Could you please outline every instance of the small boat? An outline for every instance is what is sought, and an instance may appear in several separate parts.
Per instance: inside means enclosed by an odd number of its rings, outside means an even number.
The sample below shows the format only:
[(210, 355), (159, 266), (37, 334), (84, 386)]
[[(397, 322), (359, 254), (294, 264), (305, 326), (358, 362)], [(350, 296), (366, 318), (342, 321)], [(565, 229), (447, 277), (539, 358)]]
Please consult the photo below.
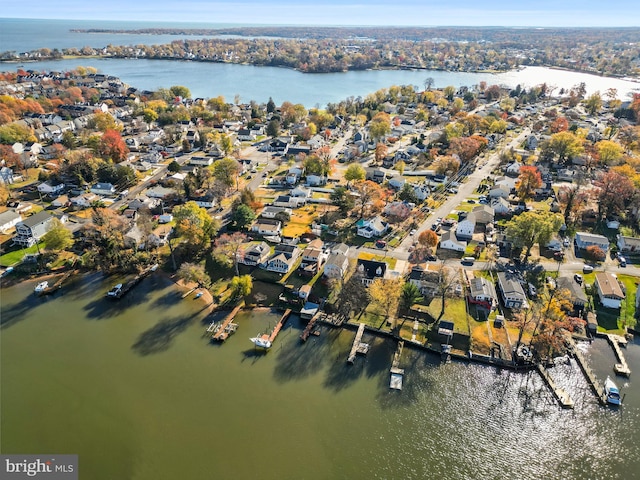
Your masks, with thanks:
[(203, 293), (204, 292), (200, 292), (196, 293), (196, 294), (194, 298), (197, 299), (201, 297), (202, 297)]
[(252, 341), (256, 347), (259, 347), (267, 349), (271, 348), (272, 344), (272, 343), (269, 339), (269, 338), (266, 334), (258, 337), (257, 337), (250, 338), (251, 343)]
[(118, 297), (122, 291), (123, 285), (124, 284), (120, 283), (116, 285), (113, 288), (107, 292), (107, 296), (112, 297)]
[(44, 282), (40, 282), (34, 289), (34, 292), (38, 294), (43, 293), (48, 287), (48, 281), (42, 281)]
[(618, 388), (614, 382), (608, 376), (603, 387), (605, 387), (606, 399), (607, 403), (614, 405), (620, 405), (621, 401), (620, 394)]

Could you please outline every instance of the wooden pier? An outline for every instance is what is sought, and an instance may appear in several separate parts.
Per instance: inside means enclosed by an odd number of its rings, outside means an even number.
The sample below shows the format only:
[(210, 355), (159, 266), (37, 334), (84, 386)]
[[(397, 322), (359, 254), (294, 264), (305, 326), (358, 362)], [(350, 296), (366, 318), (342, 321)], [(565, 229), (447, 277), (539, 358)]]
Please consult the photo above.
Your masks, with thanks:
[(402, 390), (403, 381), (404, 369), (399, 368), (400, 360), (402, 352), (404, 345), (404, 341), (399, 341), (396, 352), (395, 352), (390, 371), (390, 388), (397, 390)]
[(557, 387), (551, 376), (546, 368), (542, 364), (538, 363), (537, 365), (537, 369), (545, 382), (548, 385), (557, 401), (561, 407), (569, 409), (574, 407), (574, 402), (569, 395), (563, 388)]
[(316, 313), (309, 321), (303, 332), (300, 336), (300, 339), (304, 342), (306, 342), (309, 337), (312, 333), (317, 321), (320, 317), (320, 313)]
[(275, 339), (282, 328), (288, 319), (291, 313), (291, 309), (287, 309), (279, 321), (276, 325), (271, 333), (268, 338), (268, 341), (272, 344)]
[(629, 377), (631, 372), (629, 367), (623, 354), (620, 348), (621, 344), (626, 346), (627, 340), (623, 337), (616, 335), (611, 334), (607, 334), (606, 337), (608, 341), (611, 345), (613, 349), (617, 359), (619, 363), (614, 365), (614, 372), (618, 375)]
[(361, 342), (362, 337), (365, 329), (365, 323), (360, 323), (351, 349), (347, 361), (348, 363), (353, 364), (358, 353), (361, 354), (366, 355), (370, 347), (369, 344)]
[(213, 332), (211, 336), (211, 340), (216, 341), (224, 341), (228, 338), (230, 334), (236, 331), (238, 326), (237, 324), (232, 323), (232, 321), (235, 317), (240, 309), (242, 308), (242, 304), (235, 307), (224, 319), (223, 321), (217, 324), (212, 323), (207, 330), (207, 332)]
[(118, 292), (114, 294), (108, 294), (108, 298), (115, 299), (120, 299), (137, 285), (145, 278), (149, 275), (157, 270), (159, 264), (155, 264), (149, 267), (148, 267), (141, 272), (135, 277), (131, 280), (122, 286)]
[(567, 335), (566, 339), (571, 348), (571, 353), (576, 360), (587, 380), (592, 390), (595, 394), (599, 402), (603, 405), (607, 404), (605, 391), (603, 386), (597, 379), (595, 375), (587, 363), (581, 351), (577, 347), (573, 339)]
[(60, 289), (65, 281), (72, 275), (75, 273), (75, 270), (70, 270), (63, 275), (54, 283), (43, 290), (39, 295), (49, 295)]

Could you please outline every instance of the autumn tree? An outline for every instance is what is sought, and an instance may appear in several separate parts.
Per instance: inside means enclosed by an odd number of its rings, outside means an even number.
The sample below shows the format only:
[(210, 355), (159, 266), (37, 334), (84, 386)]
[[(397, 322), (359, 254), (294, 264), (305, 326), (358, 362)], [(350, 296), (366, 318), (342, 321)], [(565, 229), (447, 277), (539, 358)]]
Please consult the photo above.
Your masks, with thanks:
[(609, 140), (603, 140), (595, 144), (600, 159), (603, 164), (608, 165), (614, 165), (618, 163), (623, 157), (624, 151), (621, 145), (616, 142)]
[(526, 201), (527, 199), (532, 197), (536, 189), (540, 188), (542, 185), (542, 179), (541, 174), (537, 167), (533, 166), (522, 166), (520, 169), (518, 178), (516, 184), (516, 189), (518, 196), (522, 201)]
[(110, 159), (114, 162), (118, 163), (126, 160), (129, 150), (119, 132), (115, 130), (106, 130), (103, 134), (98, 145), (98, 149), (97, 153), (106, 159)]
[(193, 201), (189, 201), (182, 205), (176, 206), (173, 211), (175, 223), (176, 234), (182, 237), (186, 240), (189, 253), (196, 254), (202, 253), (203, 250), (209, 247), (211, 239), (213, 238), (219, 229), (219, 222), (211, 217), (205, 209), (199, 206)]
[(578, 212), (584, 207), (589, 198), (589, 194), (588, 191), (581, 189), (580, 184), (573, 184), (569, 185), (564, 185), (559, 188), (557, 194), (557, 199), (561, 206), (565, 225), (573, 225), (576, 221)]
[(336, 308), (339, 313), (348, 319), (353, 311), (358, 315), (366, 308), (370, 301), (367, 289), (362, 281), (362, 275), (358, 272), (354, 272), (341, 287), (338, 281), (332, 283), (333, 290), (340, 289), (336, 296)]
[(551, 157), (556, 156), (561, 163), (584, 152), (581, 140), (574, 134), (568, 131), (562, 131), (551, 136), (551, 139), (542, 146), (543, 154)]
[(385, 192), (381, 186), (372, 181), (365, 180), (355, 183), (353, 187), (357, 195), (355, 197), (356, 208), (359, 208), (359, 214), (360, 218), (363, 218), (381, 210), (384, 202)]
[(235, 159), (226, 157), (217, 161), (213, 165), (213, 173), (214, 177), (229, 189), (230, 188), (237, 184), (237, 178), (240, 172), (240, 167), (238, 163)]
[(438, 243), (439, 239), (438, 240), (438, 235), (434, 231), (429, 229), (424, 231), (419, 234), (418, 239), (418, 243), (424, 247), (431, 248), (435, 247)]
[(170, 87), (169, 91), (172, 96), (176, 97), (180, 97), (183, 99), (191, 98), (191, 93), (189, 89), (187, 87), (178, 85)]
[(535, 244), (546, 245), (558, 230), (562, 224), (563, 220), (560, 215), (549, 212), (535, 211), (527, 211), (515, 217), (506, 224), (506, 236), (513, 240), (514, 245), (519, 247), (526, 248), (525, 259), (529, 257), (531, 249)]
[(605, 260), (606, 256), (605, 252), (599, 246), (595, 245), (591, 245), (585, 248), (585, 258), (592, 261), (601, 261)]
[(181, 265), (177, 272), (177, 277), (187, 283), (196, 283), (198, 288), (208, 288), (211, 284), (211, 279), (205, 269), (204, 265), (200, 264), (186, 262)]
[(436, 173), (441, 174), (451, 175), (457, 172), (460, 168), (461, 164), (460, 160), (450, 155), (440, 156), (433, 162), (431, 166), (435, 171)]
[(550, 125), (550, 129), (552, 133), (557, 133), (561, 132), (566, 131), (568, 130), (569, 126), (568, 120), (564, 117), (558, 117), (552, 121)]
[(229, 283), (229, 287), (232, 292), (232, 297), (235, 299), (246, 297), (250, 294), (253, 288), (253, 281), (251, 275), (246, 275), (238, 276), (234, 276)]
[(601, 175), (594, 183), (598, 188), (598, 192), (597, 196), (598, 202), (598, 217), (600, 221), (604, 218), (617, 215), (623, 211), (632, 198), (635, 193), (635, 189), (633, 183), (627, 178), (614, 171), (609, 171)]
[(385, 158), (388, 152), (388, 148), (385, 144), (381, 143), (378, 143), (375, 148), (375, 152), (374, 156), (376, 165), (377, 164), (381, 164), (382, 162)]
[(458, 137), (451, 139), (448, 151), (451, 155), (456, 154), (463, 163), (467, 163), (485, 148), (488, 142), (485, 138), (478, 136), (473, 136), (469, 137)]
[(395, 328), (395, 319), (402, 290), (403, 281), (401, 278), (389, 279), (376, 278), (368, 287), (368, 292), (372, 303), (377, 310), (382, 311), (387, 322), (391, 323), (392, 329)]
[(89, 123), (89, 127), (105, 133), (109, 130), (114, 130), (120, 132), (123, 130), (123, 126), (117, 122), (113, 116), (108, 113), (100, 111), (94, 114), (93, 117)]
[(596, 91), (585, 99), (584, 103), (586, 108), (590, 115), (594, 115), (599, 112), (602, 107), (603, 103), (602, 98), (599, 91)]
[(389, 115), (383, 112), (378, 112), (371, 121), (369, 127), (369, 132), (372, 138), (377, 141), (383, 137), (391, 132), (391, 120)]

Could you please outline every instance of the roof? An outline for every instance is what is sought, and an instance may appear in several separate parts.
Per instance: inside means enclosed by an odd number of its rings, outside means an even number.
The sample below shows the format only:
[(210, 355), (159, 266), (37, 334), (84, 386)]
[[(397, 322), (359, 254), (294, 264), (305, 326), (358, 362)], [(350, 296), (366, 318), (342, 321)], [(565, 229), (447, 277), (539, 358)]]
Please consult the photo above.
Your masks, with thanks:
[(517, 277), (506, 272), (498, 272), (497, 276), (499, 284), (502, 291), (505, 295), (512, 296), (521, 297), (523, 302), (526, 302), (526, 297), (521, 285)]
[(597, 286), (604, 296), (609, 297), (616, 297), (620, 299), (624, 299), (625, 295), (618, 281), (617, 277), (610, 273), (606, 272), (599, 272), (595, 274)]
[(0, 226), (15, 220), (17, 218), (21, 219), (22, 218), (20, 214), (12, 210), (9, 210), (2, 213), (0, 213)]
[(588, 300), (587, 296), (581, 285), (577, 283), (573, 277), (569, 276), (561, 276), (556, 279), (558, 289), (565, 289), (569, 291), (571, 296), (571, 300), (574, 305), (578, 304), (585, 305), (587, 304)]
[(367, 278), (371, 279), (376, 278), (380, 278), (384, 277), (387, 267), (387, 263), (372, 260), (368, 260), (358, 259), (357, 264), (357, 270), (363, 274)]
[(483, 277), (474, 277), (470, 282), (470, 286), (471, 296), (475, 298), (476, 297), (481, 295), (490, 296), (494, 298), (496, 297), (496, 293), (493, 284)]
[(49, 221), (54, 217), (45, 211), (41, 211), (27, 218), (17, 225), (24, 225), (30, 228), (32, 228), (37, 225)]
[(576, 232), (576, 239), (579, 239), (579, 241), (584, 242), (598, 244), (604, 244), (608, 246), (609, 240), (605, 237), (601, 235), (584, 232)]

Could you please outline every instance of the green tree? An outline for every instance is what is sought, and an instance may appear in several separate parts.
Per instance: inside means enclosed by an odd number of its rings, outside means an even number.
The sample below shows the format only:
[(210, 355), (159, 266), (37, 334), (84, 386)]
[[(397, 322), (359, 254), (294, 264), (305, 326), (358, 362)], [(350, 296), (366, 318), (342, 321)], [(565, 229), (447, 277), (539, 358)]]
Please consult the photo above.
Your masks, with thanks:
[(254, 221), (256, 217), (256, 213), (249, 206), (244, 204), (240, 204), (232, 213), (232, 220), (236, 228), (243, 229)]
[(564, 161), (580, 154), (583, 152), (583, 148), (581, 140), (574, 134), (568, 131), (563, 131), (552, 135), (550, 140), (542, 147), (543, 151), (552, 155), (557, 155), (560, 162), (564, 162)]
[(402, 287), (400, 300), (400, 304), (403, 309), (407, 311), (416, 303), (420, 301), (423, 297), (420, 292), (420, 291), (416, 285), (410, 282), (406, 282)]
[(280, 123), (277, 119), (272, 119), (267, 125), (266, 130), (266, 134), (271, 137), (276, 137), (279, 135), (280, 131)]
[(268, 113), (272, 113), (275, 112), (276, 108), (276, 107), (275, 103), (271, 97), (269, 97), (269, 100), (266, 105), (266, 109)]
[(36, 138), (30, 128), (17, 124), (8, 124), (0, 126), (0, 143), (11, 145), (18, 142), (22, 143), (35, 142)]
[(172, 86), (169, 90), (172, 96), (176, 97), (180, 97), (184, 99), (189, 98), (191, 98), (191, 93), (189, 89), (187, 87), (183, 86)]
[(513, 241), (516, 246), (526, 248), (525, 259), (528, 258), (532, 247), (537, 243), (545, 246), (559, 229), (563, 222), (563, 218), (558, 214), (539, 210), (537, 211), (527, 211), (515, 217), (506, 224), (506, 236)]
[(352, 209), (353, 209), (355, 205), (355, 201), (353, 197), (347, 188), (343, 186), (338, 186), (330, 193), (330, 199), (334, 205), (338, 207), (341, 213), (344, 215)]
[(237, 177), (240, 171), (240, 167), (238, 163), (235, 159), (227, 157), (217, 161), (213, 166), (213, 174), (216, 179), (228, 188), (230, 188), (237, 184)]
[(55, 218), (52, 221), (50, 229), (42, 238), (48, 249), (55, 251), (63, 250), (69, 247), (73, 244), (73, 237), (71, 232), (66, 228), (64, 226), (61, 221)]
[(407, 182), (406, 182), (398, 194), (398, 198), (404, 202), (419, 203), (419, 200), (415, 192), (413, 185)]
[(598, 90), (585, 99), (584, 103), (586, 108), (590, 115), (594, 115), (599, 112), (602, 107), (603, 103), (601, 95)]
[(347, 182), (364, 180), (366, 177), (366, 172), (364, 168), (360, 164), (356, 163), (351, 163), (347, 168), (344, 174), (344, 177)]
[(170, 162), (167, 168), (169, 172), (176, 173), (180, 171), (181, 167), (179, 163), (175, 160), (174, 160)]
[(244, 275), (240, 276), (234, 276), (231, 281), (229, 285), (230, 290), (233, 292), (233, 298), (236, 299), (243, 297), (247, 297), (251, 292), (253, 288), (252, 278), (251, 275)]
[(211, 240), (219, 230), (219, 222), (211, 217), (205, 209), (199, 206), (194, 201), (190, 201), (182, 205), (176, 206), (173, 210), (173, 214), (176, 226), (176, 234), (185, 238), (189, 247), (193, 253), (197, 253), (209, 246)]

